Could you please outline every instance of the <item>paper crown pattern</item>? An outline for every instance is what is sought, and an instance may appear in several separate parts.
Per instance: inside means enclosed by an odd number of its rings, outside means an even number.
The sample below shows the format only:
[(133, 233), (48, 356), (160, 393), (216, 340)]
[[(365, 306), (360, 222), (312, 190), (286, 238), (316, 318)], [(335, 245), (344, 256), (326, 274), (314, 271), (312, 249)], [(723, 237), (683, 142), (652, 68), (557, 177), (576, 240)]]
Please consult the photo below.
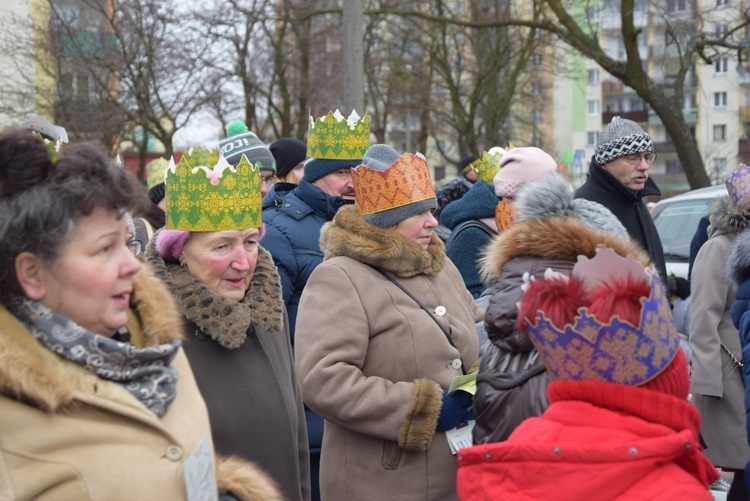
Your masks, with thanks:
[(36, 137), (44, 144), (49, 154), (52, 161), (56, 162), (59, 157), (62, 150), (67, 144), (60, 139), (56, 140), (50, 140), (44, 137), (41, 133), (36, 133)]
[(316, 120), (310, 117), (307, 139), (307, 158), (342, 160), (354, 160), (361, 159), (370, 145), (370, 118), (367, 113), (361, 120), (354, 110), (346, 120), (337, 109)]
[(573, 323), (559, 329), (548, 319), (543, 311), (537, 312), (535, 322), (526, 319), (525, 324), (530, 337), (553, 378), (557, 380), (596, 380), (635, 386), (645, 383), (654, 378), (671, 363), (679, 347), (679, 337), (672, 321), (672, 314), (657, 274), (646, 269), (631, 256), (623, 258), (610, 249), (601, 246), (592, 260), (580, 255), (571, 276), (581, 281), (588, 290), (618, 277), (630, 276), (648, 282), (650, 286), (650, 296), (641, 298), (642, 308), (638, 325), (633, 325), (615, 316), (607, 323), (600, 322), (588, 312), (588, 307), (580, 307)]
[(218, 150), (197, 149), (183, 155), (179, 163), (175, 166), (173, 158), (167, 168), (166, 181), (166, 195), (167, 201), (166, 228), (194, 232), (202, 232), (259, 228), (262, 224), (260, 180), (260, 171), (250, 163), (244, 155), (236, 167), (229, 164), (224, 157), (219, 155)]
[(493, 180), (495, 175), (499, 170), (499, 164), (506, 149), (496, 147), (491, 149), (490, 152), (484, 151), (480, 159), (474, 161), (471, 165), (471, 167), (477, 175), (477, 178), (493, 186)]
[(516, 219), (516, 209), (514, 208), (512, 199), (503, 199), (497, 204), (495, 212), (495, 220), (499, 233), (511, 227), (514, 223)]
[(425, 158), (421, 154), (405, 153), (399, 157), (391, 166), (384, 170), (377, 170), (361, 165), (352, 169), (352, 179), (359, 212), (361, 216), (380, 212), (436, 197)]
[(169, 161), (160, 157), (150, 162), (147, 167), (147, 187), (149, 190), (154, 187), (165, 182), (166, 170), (169, 164)]
[(726, 181), (726, 186), (729, 194), (735, 206), (743, 208), (747, 208), (750, 207), (750, 167), (743, 164), (739, 164), (736, 171), (732, 173), (730, 179)]

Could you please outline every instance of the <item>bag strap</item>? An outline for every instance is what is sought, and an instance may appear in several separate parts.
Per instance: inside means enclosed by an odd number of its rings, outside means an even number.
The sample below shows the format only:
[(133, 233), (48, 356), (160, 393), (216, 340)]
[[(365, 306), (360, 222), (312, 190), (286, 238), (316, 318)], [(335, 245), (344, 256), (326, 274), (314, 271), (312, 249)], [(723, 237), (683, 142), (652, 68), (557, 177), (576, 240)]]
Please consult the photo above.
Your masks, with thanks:
[(479, 220), (468, 220), (461, 223), (455, 227), (445, 244), (446, 248), (450, 245), (453, 241), (463, 230), (471, 228), (481, 229), (490, 236), (494, 236), (498, 233), (494, 231), (488, 225)]
[[(454, 349), (458, 350), (450, 335), (445, 328), (427, 307), (424, 306), (422, 302), (411, 293), (401, 284), (398, 281), (382, 270), (374, 267), (374, 269), (395, 285), (420, 306), (438, 326), (444, 334), (449, 343)], [(459, 352), (459, 360), (461, 360), (461, 364), (462, 374), (466, 375), (466, 371), (463, 362), (460, 357), (460, 350)]]

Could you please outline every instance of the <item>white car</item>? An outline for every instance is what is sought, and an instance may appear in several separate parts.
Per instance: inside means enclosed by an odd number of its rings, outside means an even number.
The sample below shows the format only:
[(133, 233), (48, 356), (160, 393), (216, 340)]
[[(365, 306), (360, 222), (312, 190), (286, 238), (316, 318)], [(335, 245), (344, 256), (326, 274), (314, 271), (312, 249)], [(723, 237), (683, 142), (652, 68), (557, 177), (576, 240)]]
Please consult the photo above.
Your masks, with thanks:
[(713, 186), (694, 190), (660, 201), (652, 208), (651, 213), (663, 247), (668, 273), (687, 278), (689, 265), (690, 245), (701, 218), (708, 214), (709, 207), (715, 199), (728, 194), (725, 184)]

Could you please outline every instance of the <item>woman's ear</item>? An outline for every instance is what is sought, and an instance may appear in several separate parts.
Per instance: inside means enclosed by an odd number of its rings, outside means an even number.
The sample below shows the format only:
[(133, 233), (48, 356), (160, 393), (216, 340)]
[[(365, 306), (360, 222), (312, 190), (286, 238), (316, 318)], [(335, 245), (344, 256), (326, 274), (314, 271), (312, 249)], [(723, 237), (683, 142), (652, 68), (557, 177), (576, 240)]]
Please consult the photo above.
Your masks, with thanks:
[(42, 260), (30, 252), (22, 252), (15, 258), (15, 268), (18, 281), (25, 294), (29, 299), (37, 301), (43, 299), (46, 293), (46, 282), (44, 278), (44, 268)]

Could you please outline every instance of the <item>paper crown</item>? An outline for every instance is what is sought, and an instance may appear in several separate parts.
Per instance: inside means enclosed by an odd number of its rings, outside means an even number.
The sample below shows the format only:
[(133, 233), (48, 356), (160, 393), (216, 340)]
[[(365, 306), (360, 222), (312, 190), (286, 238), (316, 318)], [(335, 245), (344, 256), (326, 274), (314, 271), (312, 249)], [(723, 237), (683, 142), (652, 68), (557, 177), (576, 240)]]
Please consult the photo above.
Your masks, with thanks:
[(337, 109), (316, 120), (310, 117), (307, 139), (307, 158), (342, 160), (354, 160), (361, 159), (370, 145), (370, 118), (367, 113), (361, 120), (354, 110), (346, 120)]
[(627, 277), (646, 282), (650, 287), (649, 295), (640, 299), (641, 306), (640, 319), (636, 326), (616, 315), (607, 323), (600, 322), (590, 313), (587, 306), (580, 307), (572, 323), (566, 324), (563, 329), (557, 328), (547, 317), (544, 311), (538, 311), (534, 322), (526, 317), (525, 324), (529, 336), (553, 378), (557, 380), (595, 380), (637, 386), (650, 381), (669, 365), (679, 348), (679, 337), (672, 320), (672, 313), (657, 274), (646, 269), (631, 256), (623, 258), (610, 249), (600, 246), (593, 260), (580, 255), (570, 278), (581, 281), (586, 291), (618, 278), (623, 279)]
[(166, 170), (170, 162), (164, 158), (160, 157), (151, 161), (147, 166), (147, 187), (149, 190), (154, 187), (165, 182)]
[(500, 200), (495, 210), (495, 220), (499, 233), (511, 227), (514, 223), (517, 217), (516, 213), (517, 211), (513, 205), (513, 200), (509, 199)]
[(477, 175), (477, 178), (493, 186), (493, 180), (499, 169), (499, 164), (506, 150), (502, 148), (496, 147), (490, 149), (490, 151), (484, 151), (480, 159), (474, 161), (471, 165), (471, 167)]
[(743, 208), (748, 208), (750, 205), (750, 167), (743, 164), (739, 164), (736, 171), (732, 173), (731, 177), (726, 183), (727, 190), (735, 206)]
[(421, 154), (405, 153), (400, 156), (391, 166), (384, 170), (371, 169), (365, 165), (361, 165), (352, 169), (352, 178), (359, 214), (362, 216), (404, 206), (409, 204), (436, 197), (425, 158)]
[(250, 163), (244, 155), (236, 167), (231, 166), (224, 157), (219, 155), (218, 150), (196, 149), (183, 155), (179, 163), (175, 166), (173, 158), (167, 168), (166, 181), (166, 228), (194, 232), (203, 232), (260, 228), (262, 224), (260, 171)]

